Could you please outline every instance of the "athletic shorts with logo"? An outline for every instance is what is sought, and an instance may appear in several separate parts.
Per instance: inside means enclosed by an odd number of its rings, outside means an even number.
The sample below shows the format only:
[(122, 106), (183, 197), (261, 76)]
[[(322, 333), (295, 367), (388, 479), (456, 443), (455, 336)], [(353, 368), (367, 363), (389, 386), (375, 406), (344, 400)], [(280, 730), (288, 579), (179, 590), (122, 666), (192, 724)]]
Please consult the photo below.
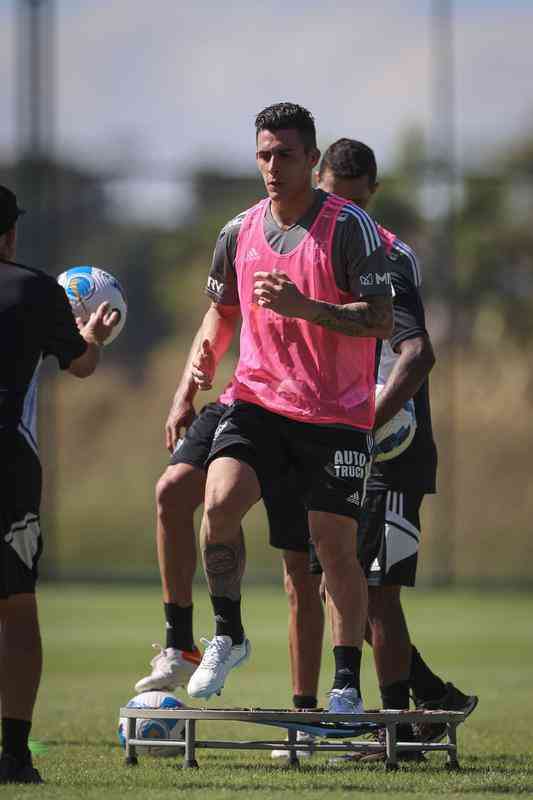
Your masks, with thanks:
[(265, 499), (286, 489), (287, 474), (293, 469), (295, 477), (293, 500), (300, 500), (307, 511), (322, 511), (358, 519), (365, 492), (365, 487), (370, 467), (373, 444), (372, 434), (353, 428), (338, 426), (325, 426), (291, 420), (248, 402), (236, 401), (228, 407), (215, 432), (208, 463), (221, 456), (232, 456), (250, 465), (257, 475)]
[(23, 437), (18, 433), (0, 433), (0, 484), (1, 488), (0, 511), (0, 598), (6, 598), (12, 595), (25, 593), (34, 594), (38, 575), (38, 563), (42, 550), (42, 542), (39, 519), (42, 480), (40, 463), (37, 455)]
[[(294, 551), (307, 552), (309, 538), (306, 512), (301, 504), (292, 502), (296, 488), (296, 479), (288, 474), (286, 482), (277, 480), (274, 485), (264, 487), (263, 500), (269, 522), (269, 542), (272, 547)], [(223, 415), (228, 410), (228, 406), (220, 403), (210, 403), (203, 408), (187, 431), (185, 436), (179, 440), (170, 460), (171, 466), (183, 463), (204, 470), (211, 448), (215, 432)]]
[(358, 534), (358, 555), (362, 563), (370, 564), (368, 575), (368, 586), (395, 585), (411, 587), (415, 585), (420, 535), (420, 509), (424, 494), (416, 491), (368, 490), (366, 496)]
[[(425, 494), (414, 491), (367, 490), (357, 532), (357, 549), (358, 559), (367, 578), (369, 586), (395, 585), (411, 587), (415, 585), (420, 535), (420, 525), (419, 510)], [(322, 568), (312, 542), (309, 543), (310, 564), (310, 573), (315, 574), (322, 574)]]

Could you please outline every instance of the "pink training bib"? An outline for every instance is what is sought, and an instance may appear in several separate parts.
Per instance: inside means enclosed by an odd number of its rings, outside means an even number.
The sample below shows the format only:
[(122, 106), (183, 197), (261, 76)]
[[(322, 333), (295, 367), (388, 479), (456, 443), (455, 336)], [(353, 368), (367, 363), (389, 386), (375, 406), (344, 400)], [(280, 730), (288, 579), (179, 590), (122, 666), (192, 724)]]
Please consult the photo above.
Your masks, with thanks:
[(356, 297), (339, 289), (336, 284), (331, 258), (332, 239), (338, 214), (347, 201), (330, 194), (309, 232), (295, 249), (287, 254), (278, 254), (267, 244), (262, 223), (270, 200), (265, 199), (248, 211), (239, 232), (235, 265), (243, 320), (240, 341), (240, 357), (233, 381), (219, 399), (226, 404), (238, 399), (259, 405), (273, 412), (298, 421), (317, 424), (343, 424), (367, 430), (373, 428), (376, 354), (376, 339), (351, 337), (300, 319), (288, 318), (252, 303), (255, 271), (284, 271), (303, 294), (314, 299), (341, 305), (356, 301)]

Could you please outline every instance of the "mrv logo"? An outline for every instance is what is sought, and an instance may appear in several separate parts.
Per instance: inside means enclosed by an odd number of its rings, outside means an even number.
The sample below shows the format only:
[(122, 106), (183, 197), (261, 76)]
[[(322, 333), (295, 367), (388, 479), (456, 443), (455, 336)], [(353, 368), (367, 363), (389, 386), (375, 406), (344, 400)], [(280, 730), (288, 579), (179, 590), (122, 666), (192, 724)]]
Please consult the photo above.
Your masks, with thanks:
[(222, 294), (224, 287), (224, 283), (215, 279), (215, 278), (209, 276), (207, 280), (207, 285), (209, 289), (217, 294)]
[(335, 477), (346, 478), (364, 478), (368, 460), (366, 454), (351, 450), (338, 450), (334, 452), (333, 466)]

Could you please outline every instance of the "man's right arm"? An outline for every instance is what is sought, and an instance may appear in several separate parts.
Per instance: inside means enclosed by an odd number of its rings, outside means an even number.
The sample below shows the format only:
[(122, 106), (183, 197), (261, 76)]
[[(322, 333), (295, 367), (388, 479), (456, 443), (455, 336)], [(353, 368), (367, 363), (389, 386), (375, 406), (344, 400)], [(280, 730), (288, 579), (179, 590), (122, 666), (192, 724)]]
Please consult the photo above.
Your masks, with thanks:
[(391, 348), (399, 355), (376, 401), (376, 429), (384, 424), (394, 416), (408, 400), (414, 397), (428, 376), (435, 362), (431, 341), (425, 325), (425, 317), (423, 305), (418, 288), (407, 275), (412, 274), (409, 264), (406, 270), (400, 272), (397, 265), (395, 270), (391, 272), (391, 280), (395, 291), (394, 308), (394, 328), (390, 341)]
[(177, 387), (165, 427), (166, 445), (171, 452), (174, 450), (183, 428), (187, 429), (193, 422), (195, 415), (193, 403), (197, 391), (210, 389), (218, 364), (230, 346), (240, 315), (240, 306), (230, 306), (212, 303), (205, 315), (192, 343), (183, 372)]
[(210, 389), (219, 362), (229, 347), (240, 315), (240, 311), (234, 266), (237, 234), (239, 229), (238, 220), (233, 220), (221, 230), (217, 240), (205, 289), (212, 302), (193, 341), (166, 423), (166, 444), (168, 449), (173, 451), (179, 438), (181, 429), (190, 427), (195, 416), (193, 401), (197, 391)]

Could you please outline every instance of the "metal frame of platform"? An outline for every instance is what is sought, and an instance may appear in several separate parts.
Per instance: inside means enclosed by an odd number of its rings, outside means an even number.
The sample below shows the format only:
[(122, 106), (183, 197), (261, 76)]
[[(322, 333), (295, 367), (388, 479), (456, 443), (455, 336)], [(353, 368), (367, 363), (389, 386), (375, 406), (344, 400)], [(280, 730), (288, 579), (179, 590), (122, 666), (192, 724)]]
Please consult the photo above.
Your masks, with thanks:
[[(267, 750), (284, 749), (289, 752), (288, 765), (294, 767), (300, 766), (297, 751), (328, 752), (356, 752), (369, 753), (383, 750), (383, 745), (377, 741), (335, 742), (321, 740), (308, 744), (296, 740), (298, 726), (334, 724), (340, 732), (343, 725), (351, 727), (370, 723), (386, 730), (386, 748), (385, 769), (395, 771), (398, 767), (398, 753), (408, 751), (429, 752), (442, 751), (447, 753), (446, 768), (453, 770), (459, 770), (456, 728), (466, 717), (466, 713), (447, 711), (414, 711), (392, 710), (368, 711), (361, 714), (332, 714), (323, 710), (303, 711), (293, 711), (274, 709), (144, 709), (124, 707), (120, 709), (120, 717), (127, 719), (125, 740), (126, 765), (131, 766), (138, 764), (137, 747), (148, 745), (147, 739), (135, 739), (136, 719), (183, 719), (185, 723), (185, 739), (156, 740), (157, 747), (181, 748), (184, 752), (183, 768), (197, 768), (196, 749), (202, 748), (209, 749)], [(288, 730), (288, 739), (278, 740), (241, 741), (227, 740), (197, 740), (196, 735), (196, 722), (207, 721), (241, 722), (278, 726)], [(403, 742), (397, 740), (397, 725), (415, 723), (444, 723), (446, 727), (446, 742)]]

